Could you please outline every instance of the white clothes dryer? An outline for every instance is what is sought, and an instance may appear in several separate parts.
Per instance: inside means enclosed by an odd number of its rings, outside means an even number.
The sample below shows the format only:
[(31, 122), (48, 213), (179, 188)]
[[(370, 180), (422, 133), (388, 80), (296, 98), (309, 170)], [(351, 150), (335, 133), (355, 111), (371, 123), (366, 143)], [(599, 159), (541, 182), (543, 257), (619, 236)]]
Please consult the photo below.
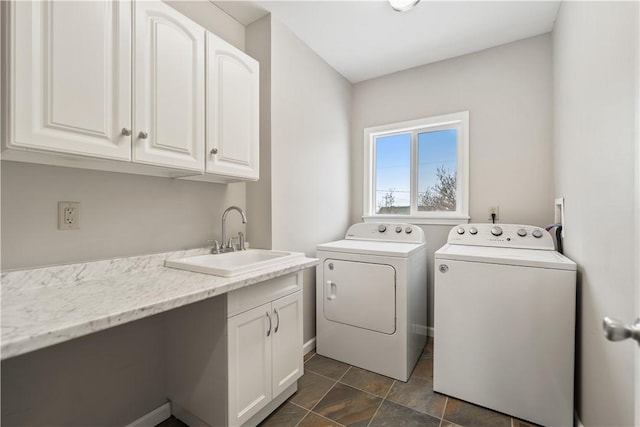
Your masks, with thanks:
[(447, 243), (435, 253), (434, 328), (434, 390), (538, 424), (549, 426), (573, 426), (576, 277), (576, 264), (555, 250), (552, 238), (546, 230), (526, 225), (467, 224), (450, 230)]
[(318, 245), (316, 256), (320, 260), (317, 270), (316, 293), (316, 352), (321, 355), (403, 381), (407, 381), (426, 343), (427, 269), (427, 249), (423, 230), (417, 226), (400, 223), (358, 223), (349, 227), (344, 240)]

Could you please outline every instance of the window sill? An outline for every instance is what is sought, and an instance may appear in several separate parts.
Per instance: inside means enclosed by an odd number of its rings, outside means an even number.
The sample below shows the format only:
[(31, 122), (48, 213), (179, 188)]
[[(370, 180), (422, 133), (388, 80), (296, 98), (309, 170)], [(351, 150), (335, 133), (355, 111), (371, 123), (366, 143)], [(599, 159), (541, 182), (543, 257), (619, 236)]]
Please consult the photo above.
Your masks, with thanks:
[(470, 217), (465, 215), (455, 216), (444, 216), (436, 217), (432, 216), (428, 217), (421, 216), (401, 215), (366, 215), (362, 217), (364, 222), (399, 222), (420, 225), (449, 225), (453, 226), (469, 222)]

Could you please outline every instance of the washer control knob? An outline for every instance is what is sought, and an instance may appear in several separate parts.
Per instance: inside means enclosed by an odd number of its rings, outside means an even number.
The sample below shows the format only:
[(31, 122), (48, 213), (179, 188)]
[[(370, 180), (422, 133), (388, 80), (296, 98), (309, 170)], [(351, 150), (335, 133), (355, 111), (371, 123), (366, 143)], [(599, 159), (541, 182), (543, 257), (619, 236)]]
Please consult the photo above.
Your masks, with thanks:
[(533, 237), (537, 238), (541, 238), (543, 235), (542, 231), (539, 229), (535, 229), (532, 233)]
[(405, 233), (407, 234), (411, 234), (413, 230), (412, 227), (406, 227), (405, 229)]
[(472, 227), (469, 229), (469, 233), (473, 235), (475, 235), (479, 232), (478, 231), (476, 227)]
[(387, 228), (386, 227), (384, 224), (380, 224), (378, 227), (378, 232), (383, 233), (385, 232)]
[(501, 236), (503, 232), (503, 231), (500, 226), (495, 226), (491, 228), (491, 234), (495, 236)]
[(402, 227), (400, 226), (396, 226), (395, 231), (397, 233), (401, 233), (402, 231)]
[(457, 234), (462, 235), (465, 233), (465, 229), (462, 227), (458, 227), (456, 231), (457, 231)]
[(521, 228), (517, 230), (517, 235), (521, 237), (525, 237), (527, 234), (527, 233), (526, 229), (522, 228)]

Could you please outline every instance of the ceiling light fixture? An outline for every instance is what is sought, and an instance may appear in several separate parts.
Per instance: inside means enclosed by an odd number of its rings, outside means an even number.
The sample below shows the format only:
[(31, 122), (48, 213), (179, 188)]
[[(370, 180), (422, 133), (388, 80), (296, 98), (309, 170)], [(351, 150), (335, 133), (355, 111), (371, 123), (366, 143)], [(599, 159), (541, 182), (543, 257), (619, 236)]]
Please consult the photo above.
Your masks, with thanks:
[(420, 0), (388, 0), (390, 5), (395, 11), (400, 12), (404, 12), (410, 10), (416, 5), (418, 4)]

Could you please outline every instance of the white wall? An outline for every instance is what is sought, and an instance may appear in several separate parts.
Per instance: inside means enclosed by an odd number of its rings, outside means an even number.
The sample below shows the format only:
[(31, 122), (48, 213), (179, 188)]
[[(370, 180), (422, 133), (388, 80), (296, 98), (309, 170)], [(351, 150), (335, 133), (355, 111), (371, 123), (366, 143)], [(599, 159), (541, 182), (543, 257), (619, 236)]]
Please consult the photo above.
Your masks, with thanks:
[(250, 219), (247, 225), (247, 237), (252, 247), (268, 249), (272, 249), (272, 211), (271, 188), (272, 184), (271, 173), (271, 42), (271, 17), (268, 15), (246, 27), (246, 39), (247, 53), (259, 61), (260, 65), (260, 179), (256, 182), (248, 183), (246, 187), (246, 199), (247, 213)]
[[(350, 211), (350, 153), (349, 124), (351, 85), (281, 23), (271, 17), (265, 17), (262, 21), (250, 25), (247, 39), (248, 51), (261, 50), (261, 55), (270, 54), (271, 89), (269, 110), (271, 115), (270, 130), (271, 159), (269, 172), (271, 184), (268, 189), (260, 188), (260, 183), (250, 184), (247, 196), (248, 207), (260, 202), (263, 207), (271, 203), (271, 228), (250, 232), (261, 241), (270, 233), (271, 248), (304, 252), (309, 256), (314, 256), (316, 244), (341, 238), (349, 225)], [(307, 269), (304, 276), (304, 341), (315, 337), (315, 269)], [(264, 32), (270, 29), (271, 46), (264, 46)], [(265, 200), (265, 190), (270, 192), (270, 201)], [(270, 27), (263, 21), (270, 20)], [(265, 147), (261, 141), (261, 152)], [(261, 66), (261, 74), (266, 72)], [(262, 47), (257, 45), (262, 40)]]
[[(552, 110), (552, 83), (551, 38), (548, 34), (507, 44), (475, 53), (407, 70), (356, 84), (353, 88), (352, 123), (352, 222), (361, 222), (363, 174), (363, 128), (467, 110), (470, 115), (470, 213), (472, 222), (485, 222), (489, 219), (488, 209), (489, 205), (500, 205), (500, 222), (545, 226), (553, 220)], [(429, 247), (428, 282), (428, 324), (433, 326), (433, 252), (445, 243), (450, 226), (423, 226)]]
[(584, 426), (634, 426), (634, 405), (640, 396), (634, 394), (633, 368), (636, 356), (636, 342), (610, 343), (603, 338), (601, 323), (604, 316), (616, 317), (631, 323), (636, 317), (634, 271), (638, 258), (634, 229), (638, 214), (634, 209), (634, 181), (638, 143), (634, 134), (639, 113), (636, 102), (639, 79), (637, 64), (638, 18), (638, 2), (562, 2), (553, 37), (555, 124), (555, 176), (556, 196), (565, 198), (566, 216), (565, 253), (579, 264), (577, 401), (578, 414)]
[[(1, 262), (3, 270), (161, 252), (205, 246), (207, 239), (220, 239), (220, 223), (223, 210), (232, 203), (245, 207), (245, 184), (224, 185), (3, 161), (1, 165)], [(123, 425), (152, 410), (166, 401), (162, 360), (162, 322), (156, 317), (137, 322), (2, 362), (2, 422), (9, 425)], [(209, 2), (173, 2), (172, 6), (240, 48), (244, 47), (244, 27)], [(57, 231), (57, 201), (80, 201), (80, 230)], [(229, 231), (234, 233), (242, 229), (236, 214), (229, 217)], [(110, 354), (112, 359), (96, 360)]]

